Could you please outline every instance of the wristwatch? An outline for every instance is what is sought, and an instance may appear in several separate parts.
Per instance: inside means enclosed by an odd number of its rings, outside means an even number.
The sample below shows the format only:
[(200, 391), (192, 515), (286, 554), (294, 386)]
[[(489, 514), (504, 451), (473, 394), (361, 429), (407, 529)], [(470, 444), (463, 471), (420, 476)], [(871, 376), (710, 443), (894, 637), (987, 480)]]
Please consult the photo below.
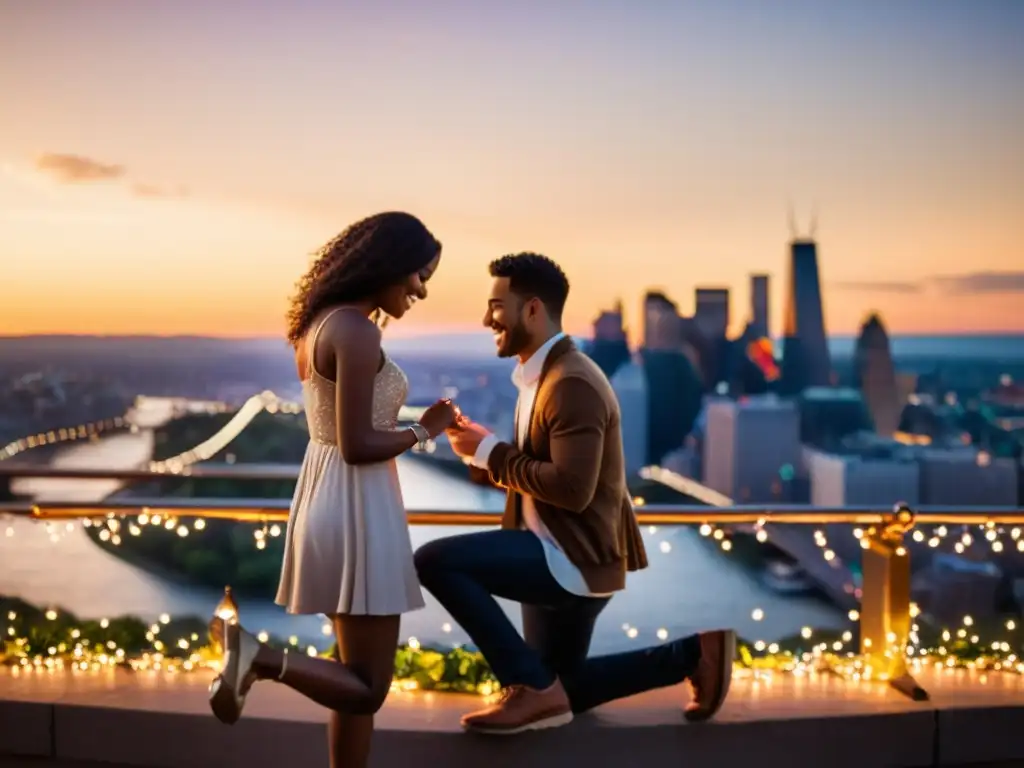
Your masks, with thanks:
[(423, 425), (417, 422), (413, 422), (409, 428), (417, 438), (417, 442), (416, 447), (421, 450), (425, 449), (427, 443), (430, 439), (429, 433)]

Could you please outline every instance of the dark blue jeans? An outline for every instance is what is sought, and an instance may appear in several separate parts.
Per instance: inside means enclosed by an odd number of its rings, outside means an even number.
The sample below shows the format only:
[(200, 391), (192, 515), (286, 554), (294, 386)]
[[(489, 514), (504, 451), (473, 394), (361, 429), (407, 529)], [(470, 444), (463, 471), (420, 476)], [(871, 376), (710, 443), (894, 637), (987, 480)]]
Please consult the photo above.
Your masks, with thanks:
[[(611, 598), (595, 598), (573, 595), (560, 586), (549, 571), (541, 542), (529, 531), (500, 530), (454, 536), (428, 542), (414, 554), (420, 582), (467, 632), (503, 686), (522, 684), (539, 690), (549, 687), (558, 677), (566, 689), (574, 711), (580, 713), (609, 701), (681, 682), (692, 674), (700, 657), (700, 642), (696, 635), (640, 650), (592, 658), (587, 657), (596, 620)], [(496, 600), (496, 596), (522, 603), (524, 636), (520, 635)]]

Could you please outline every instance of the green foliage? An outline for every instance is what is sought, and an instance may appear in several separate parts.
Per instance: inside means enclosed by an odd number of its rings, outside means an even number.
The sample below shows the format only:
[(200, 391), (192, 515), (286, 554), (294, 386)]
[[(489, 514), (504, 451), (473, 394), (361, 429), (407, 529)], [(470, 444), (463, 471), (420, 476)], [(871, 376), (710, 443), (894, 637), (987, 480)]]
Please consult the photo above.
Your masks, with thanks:
[[(121, 526), (117, 543), (111, 538), (105, 541), (100, 536), (103, 525), (86, 529), (93, 541), (108, 551), (135, 564), (187, 582), (218, 588), (231, 583), (239, 593), (268, 598), (276, 591), (283, 550), (284, 536), (265, 536), (265, 549), (257, 549), (254, 532), (262, 526), (225, 520), (205, 520), (203, 530), (196, 529), (191, 521), (181, 521), (190, 531), (185, 538), (161, 525), (141, 525), (141, 535), (131, 535), (127, 520)], [(255, 417), (249, 427), (221, 453), (211, 459), (215, 462), (226, 462), (229, 454), (236, 463), (277, 463), (300, 464), (308, 443), (308, 434), (302, 416), (264, 413)], [(294, 492), (294, 480), (234, 480), (171, 476), (158, 482), (132, 488), (121, 495), (178, 497), (288, 499)], [(190, 414), (167, 423), (156, 432), (155, 459), (162, 460), (179, 454), (202, 442), (217, 431), (231, 418), (231, 414)]]

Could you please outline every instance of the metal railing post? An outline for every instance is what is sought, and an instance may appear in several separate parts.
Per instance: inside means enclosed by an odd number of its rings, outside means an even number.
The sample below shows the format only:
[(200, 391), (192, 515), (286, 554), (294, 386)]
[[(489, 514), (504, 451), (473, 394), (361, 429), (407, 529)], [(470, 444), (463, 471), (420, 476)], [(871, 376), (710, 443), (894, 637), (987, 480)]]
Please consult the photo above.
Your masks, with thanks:
[(928, 700), (928, 694), (911, 675), (906, 662), (906, 655), (911, 628), (910, 556), (902, 540), (914, 525), (914, 513), (906, 504), (898, 504), (892, 513), (884, 515), (881, 524), (869, 527), (862, 538), (862, 588), (860, 618), (860, 644), (866, 675), (888, 681), (892, 687), (916, 701)]

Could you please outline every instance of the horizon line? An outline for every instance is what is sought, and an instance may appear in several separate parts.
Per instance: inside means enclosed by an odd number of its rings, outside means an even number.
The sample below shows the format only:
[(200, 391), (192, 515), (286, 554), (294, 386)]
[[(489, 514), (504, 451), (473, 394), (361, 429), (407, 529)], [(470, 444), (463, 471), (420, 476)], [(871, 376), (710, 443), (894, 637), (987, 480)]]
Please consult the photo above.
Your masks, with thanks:
[[(241, 342), (250, 341), (279, 341), (287, 343), (283, 335), (227, 335), (183, 333), (96, 333), (53, 332), (47, 333), (8, 334), (0, 333), (0, 341), (31, 339), (146, 339), (175, 340), (194, 339)], [(933, 331), (925, 333), (904, 333), (889, 332), (890, 338), (962, 338), (990, 336), (995, 337), (1024, 337), (1024, 331), (1001, 330), (962, 331)], [(391, 337), (395, 340), (407, 340), (435, 336), (482, 336), (490, 333), (485, 329), (469, 331), (440, 331), (404, 334)], [(826, 339), (839, 338), (856, 338), (858, 334), (854, 333), (827, 334)], [(773, 341), (783, 341), (785, 337), (781, 335), (771, 337)], [(569, 333), (568, 335), (583, 338), (591, 338), (580, 334)]]

